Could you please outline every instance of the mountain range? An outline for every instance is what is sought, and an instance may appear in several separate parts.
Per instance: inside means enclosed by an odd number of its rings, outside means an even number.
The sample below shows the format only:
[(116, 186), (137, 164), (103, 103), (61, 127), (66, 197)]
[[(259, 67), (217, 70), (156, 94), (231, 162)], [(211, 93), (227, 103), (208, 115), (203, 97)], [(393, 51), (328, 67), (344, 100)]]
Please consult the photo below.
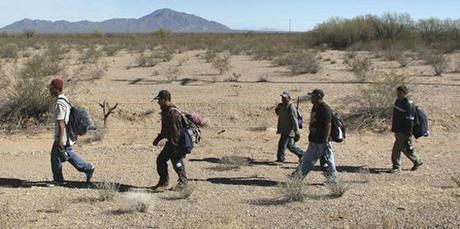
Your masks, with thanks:
[(206, 32), (213, 33), (218, 33), (233, 32), (230, 28), (217, 22), (208, 20), (194, 15), (176, 11), (169, 9), (159, 9), (150, 14), (137, 19), (127, 19), (123, 18), (111, 19), (100, 22), (83, 21), (73, 22), (62, 20), (53, 22), (45, 20), (37, 20), (25, 19), (15, 22), (0, 29), (0, 32), (20, 33), (26, 30), (32, 30), (39, 33), (90, 33), (94, 32), (117, 33), (144, 33), (153, 32), (161, 29), (165, 29), (174, 32), (184, 32), (202, 33)]

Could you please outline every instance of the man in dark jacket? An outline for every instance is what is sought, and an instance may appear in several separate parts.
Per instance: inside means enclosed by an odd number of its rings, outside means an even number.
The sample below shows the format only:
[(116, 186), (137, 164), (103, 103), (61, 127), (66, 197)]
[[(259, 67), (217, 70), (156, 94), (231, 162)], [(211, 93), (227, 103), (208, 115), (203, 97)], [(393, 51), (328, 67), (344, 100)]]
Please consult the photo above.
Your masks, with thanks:
[(183, 161), (185, 154), (181, 150), (179, 146), (180, 135), (180, 131), (182, 127), (182, 117), (181, 113), (171, 101), (171, 94), (166, 90), (162, 90), (153, 100), (157, 100), (161, 110), (161, 131), (152, 143), (155, 147), (163, 139), (167, 139), (166, 145), (158, 156), (156, 161), (157, 165), (157, 171), (160, 177), (160, 179), (157, 185), (152, 188), (159, 191), (165, 190), (168, 185), (169, 181), (167, 161), (171, 160), (173, 167), (179, 178), (177, 188), (184, 188), (187, 184), (187, 178), (185, 168)]
[(412, 102), (407, 98), (408, 90), (406, 86), (403, 85), (398, 87), (396, 91), (397, 97), (393, 109), (392, 126), (391, 131), (395, 133), (395, 141), (393, 146), (392, 155), (392, 161), (393, 167), (390, 173), (399, 173), (401, 169), (401, 150), (414, 164), (411, 170), (414, 171), (418, 169), (423, 163), (416, 155), (411, 140), (413, 126), (414, 116), (412, 110), (413, 106)]
[(323, 158), (323, 162), (327, 164), (326, 171), (328, 181), (332, 182), (336, 182), (336, 173), (335, 160), (333, 155), (331, 139), (330, 140), (331, 127), (332, 111), (328, 104), (323, 99), (325, 95), (322, 89), (315, 89), (309, 94), (313, 105), (311, 112), (309, 131), (310, 129), (309, 138), (309, 143), (308, 148), (302, 158), (301, 164), (297, 168), (292, 175), (293, 177), (304, 178), (311, 170), (318, 159)]
[(299, 126), (297, 118), (297, 111), (295, 107), (291, 101), (291, 96), (289, 92), (285, 91), (281, 95), (282, 102), (276, 107), (275, 112), (278, 116), (277, 134), (280, 134), (280, 137), (278, 145), (277, 158), (276, 162), (285, 162), (285, 152), (286, 148), (296, 155), (300, 161), (303, 155), (303, 151), (294, 144), (300, 139)]

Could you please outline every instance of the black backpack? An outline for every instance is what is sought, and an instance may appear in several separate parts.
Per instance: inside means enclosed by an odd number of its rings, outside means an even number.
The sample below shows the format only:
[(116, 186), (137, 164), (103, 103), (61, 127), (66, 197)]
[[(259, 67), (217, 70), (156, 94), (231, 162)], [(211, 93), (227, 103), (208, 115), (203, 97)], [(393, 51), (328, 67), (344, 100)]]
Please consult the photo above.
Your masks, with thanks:
[(419, 106), (416, 106), (412, 101), (411, 103), (411, 108), (412, 112), (411, 112), (414, 118), (412, 131), (415, 138), (417, 139), (421, 137), (425, 137), (429, 136), (428, 123), (428, 116), (426, 112), (422, 110)]
[(199, 123), (195, 123), (189, 113), (185, 112), (182, 112), (180, 109), (176, 108), (171, 108), (177, 110), (181, 115), (182, 124), (182, 128), (180, 129), (179, 146), (180, 147), (182, 152), (186, 154), (190, 154), (191, 153), (193, 148), (194, 148), (194, 144), (198, 144), (201, 140), (201, 131)]
[(71, 105), (69, 101), (63, 98), (58, 98), (58, 101), (63, 101), (69, 105), (70, 107), (69, 121), (67, 122), (65, 126), (66, 128), (67, 136), (70, 140), (75, 141), (78, 139), (78, 136), (82, 136), (86, 134), (89, 130), (97, 130), (96, 126), (88, 112), (78, 107), (75, 107)]
[(337, 113), (332, 113), (331, 122), (331, 132), (330, 136), (333, 141), (339, 143), (343, 142), (346, 136), (346, 129), (343, 123), (343, 122)]

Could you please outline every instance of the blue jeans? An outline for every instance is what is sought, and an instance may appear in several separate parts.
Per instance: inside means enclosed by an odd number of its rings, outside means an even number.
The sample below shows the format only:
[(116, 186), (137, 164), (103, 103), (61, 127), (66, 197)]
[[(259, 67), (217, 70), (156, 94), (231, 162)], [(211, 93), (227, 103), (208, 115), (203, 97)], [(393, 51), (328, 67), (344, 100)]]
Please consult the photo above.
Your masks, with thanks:
[(303, 177), (307, 176), (308, 174), (313, 168), (316, 162), (320, 158), (324, 160), (325, 165), (321, 165), (326, 167), (326, 173), (328, 177), (335, 178), (337, 174), (335, 163), (335, 160), (333, 155), (332, 146), (331, 142), (325, 143), (314, 143), (310, 142), (306, 151), (303, 157), (302, 156), (302, 161), (294, 173)]
[[(55, 143), (52, 148), (51, 153), (51, 167), (53, 175), (53, 180), (57, 182), (64, 182), (64, 180), (62, 172), (62, 164), (61, 160), (59, 156), (60, 154), (58, 149), (58, 145)], [(91, 165), (88, 163), (79, 158), (78, 156), (73, 150), (71, 146), (65, 146), (65, 151), (67, 152), (68, 156), (68, 160), (78, 171), (86, 173), (90, 171), (91, 171)]]
[(285, 152), (286, 148), (293, 153), (300, 159), (303, 155), (304, 153), (301, 149), (296, 146), (293, 138), (286, 135), (281, 135), (279, 141), (278, 146), (277, 159), (281, 161), (284, 161), (285, 159)]

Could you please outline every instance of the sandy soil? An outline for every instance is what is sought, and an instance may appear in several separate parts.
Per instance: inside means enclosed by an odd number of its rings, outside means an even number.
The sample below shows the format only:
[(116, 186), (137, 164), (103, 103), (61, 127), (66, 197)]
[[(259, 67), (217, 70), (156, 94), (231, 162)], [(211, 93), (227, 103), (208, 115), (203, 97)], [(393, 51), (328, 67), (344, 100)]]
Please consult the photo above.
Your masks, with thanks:
[[(409, 85), (413, 99), (429, 113), (432, 136), (415, 141), (416, 151), (425, 163), (417, 172), (410, 172), (411, 162), (403, 157), (403, 173), (396, 175), (387, 173), (392, 164), (390, 159), (393, 137), (391, 133), (380, 134), (369, 131), (351, 132), (344, 143), (333, 145), (340, 180), (350, 188), (341, 198), (331, 198), (321, 172), (316, 169), (305, 179), (308, 197), (302, 202), (283, 202), (278, 186), (296, 167), (296, 156), (287, 152), (288, 163), (276, 165), (276, 117), (273, 110), (279, 99), (279, 92), (289, 89), (295, 96), (305, 94), (315, 88), (323, 88), (326, 93), (326, 100), (335, 110), (346, 109), (343, 99), (357, 94), (361, 84), (354, 82), (354, 76), (343, 63), (343, 52), (329, 51), (322, 53), (321, 70), (318, 74), (290, 75), (286, 68), (272, 66), (270, 62), (254, 61), (248, 56), (232, 56), (233, 73), (241, 74), (240, 82), (224, 82), (230, 75), (220, 76), (200, 57), (204, 52), (194, 51), (176, 55), (172, 61), (149, 68), (126, 68), (134, 61), (135, 56), (125, 53), (103, 59), (110, 67), (103, 79), (78, 83), (70, 96), (73, 102), (90, 110), (99, 124), (102, 116), (98, 103), (104, 100), (120, 104), (116, 113), (109, 118), (105, 138), (101, 141), (89, 144), (78, 144), (75, 149), (81, 157), (97, 166), (92, 185), (84, 185), (84, 176), (65, 163), (64, 174), (68, 184), (64, 187), (48, 187), (47, 183), (51, 178), (49, 153), (52, 142), (51, 126), (41, 132), (0, 136), (0, 218), (0, 228), (84, 228), (131, 228), (141, 227), (164, 228), (400, 228), (460, 228), (460, 190), (450, 177), (460, 178), (460, 134), (458, 130), (460, 118), (460, 73), (448, 73), (441, 77), (434, 77), (431, 68), (415, 61), (402, 70), (397, 63), (373, 59), (374, 64), (380, 71), (397, 71), (411, 76)], [(176, 192), (150, 193), (147, 189), (157, 182), (155, 159), (162, 148), (150, 146), (160, 127), (158, 105), (151, 102), (152, 95), (162, 89), (171, 90), (175, 104), (185, 110), (202, 112), (209, 120), (210, 126), (204, 130), (203, 140), (187, 158), (186, 165), (194, 190), (188, 199), (174, 198)], [(219, 159), (225, 156), (251, 157), (252, 161), (239, 169), (218, 171)], [(200, 80), (186, 85), (179, 82), (163, 83), (169, 66), (177, 66), (180, 61), (181, 77)], [(112, 201), (99, 201), (102, 182), (113, 182), (119, 184), (119, 190)], [(145, 212), (133, 210), (131, 197), (135, 191), (141, 192), (148, 208)], [(305, 149), (307, 145), (307, 130), (303, 130), (299, 145)], [(301, 103), (303, 114), (308, 114), (311, 104)], [(451, 62), (460, 61), (460, 54), (451, 54)], [(170, 167), (171, 180), (175, 182), (176, 176)], [(262, 78), (269, 79), (267, 83), (256, 83)], [(141, 115), (149, 110), (154, 113)], [(256, 131), (262, 126), (265, 131)]]

